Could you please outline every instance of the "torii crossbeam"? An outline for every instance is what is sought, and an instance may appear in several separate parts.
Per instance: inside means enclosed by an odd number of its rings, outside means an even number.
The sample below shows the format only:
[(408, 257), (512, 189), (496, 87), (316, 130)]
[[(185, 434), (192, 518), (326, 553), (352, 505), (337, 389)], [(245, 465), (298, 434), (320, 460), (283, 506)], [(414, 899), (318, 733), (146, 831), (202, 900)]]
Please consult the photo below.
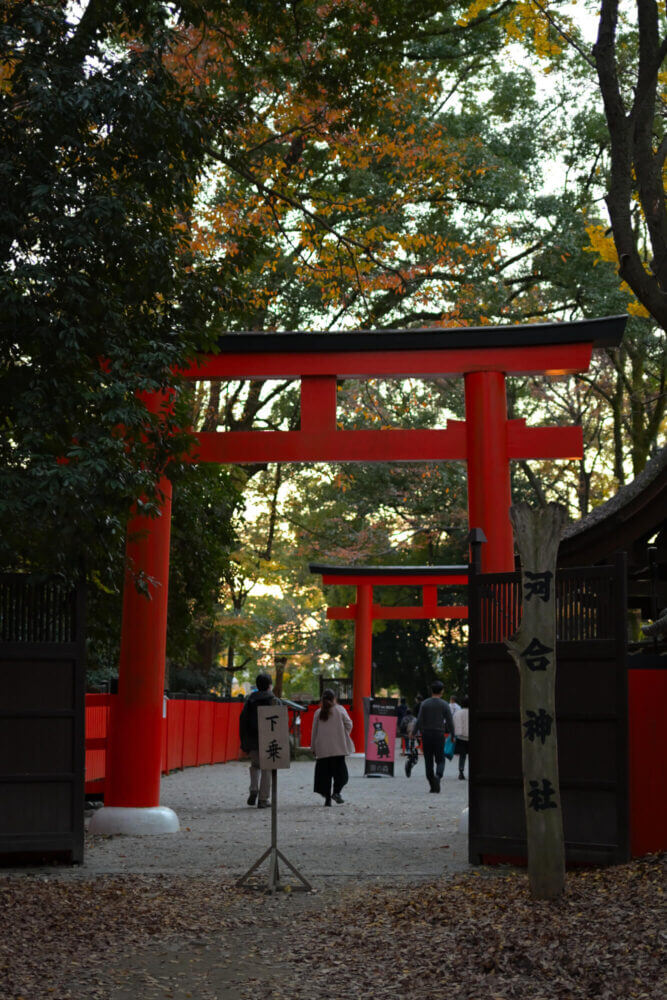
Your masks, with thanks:
[[(376, 462), (461, 460), (467, 462), (469, 524), (486, 534), (482, 568), (486, 573), (513, 569), (513, 541), (510, 520), (510, 460), (537, 458), (580, 458), (583, 452), (580, 427), (527, 427), (524, 422), (507, 419), (505, 380), (508, 375), (564, 375), (588, 370), (593, 348), (619, 346), (627, 316), (571, 322), (498, 327), (335, 333), (259, 333), (227, 334), (220, 338), (217, 352), (203, 356), (183, 375), (191, 380), (298, 379), (301, 383), (301, 423), (300, 430), (199, 433), (191, 461), (230, 463), (355, 461)], [(171, 485), (165, 473), (161, 485), (165, 497), (161, 518), (133, 517), (124, 598), (118, 694), (115, 702), (107, 759), (107, 805), (138, 814), (137, 826), (146, 829), (140, 813), (158, 809), (165, 655)], [(465, 421), (450, 421), (444, 430), (339, 430), (336, 421), (336, 380), (350, 378), (450, 377), (463, 376), (465, 388)], [(136, 593), (133, 574), (141, 571), (148, 582), (150, 600)], [(103, 832), (118, 832), (113, 822), (96, 824)], [(134, 821), (124, 814), (122, 830), (128, 831)], [(149, 405), (152, 410), (162, 405), (159, 394)]]

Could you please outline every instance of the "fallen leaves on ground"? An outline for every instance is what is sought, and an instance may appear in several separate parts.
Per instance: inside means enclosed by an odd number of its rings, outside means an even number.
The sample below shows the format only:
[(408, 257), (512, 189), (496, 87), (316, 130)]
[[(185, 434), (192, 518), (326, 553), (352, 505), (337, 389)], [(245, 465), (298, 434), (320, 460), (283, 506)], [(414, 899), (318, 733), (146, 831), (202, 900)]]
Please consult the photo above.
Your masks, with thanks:
[[(4, 1000), (112, 996), (109, 975), (130, 954), (149, 982), (156, 969), (155, 945), (178, 941), (180, 961), (194, 948), (234, 954), (234, 959), (207, 972), (205, 996), (226, 997), (233, 980), (239, 998), (372, 1000), (514, 1000), (663, 1000), (667, 995), (665, 967), (665, 856), (651, 856), (616, 868), (579, 870), (568, 875), (566, 894), (556, 902), (531, 901), (524, 872), (483, 869), (428, 884), (390, 888), (362, 882), (352, 888), (323, 885), (319, 894), (278, 894), (274, 897), (236, 889), (231, 882), (210, 876), (130, 876), (97, 878), (25, 875), (0, 877), (0, 998)], [(256, 930), (264, 962), (275, 962), (275, 977), (264, 969), (260, 978), (253, 977), (253, 958), (233, 946), (252, 939)]]
[(311, 994), (322, 998), (421, 997), (452, 1000), (622, 1000), (665, 1000), (667, 992), (665, 961), (665, 859), (654, 857), (614, 868), (579, 871), (568, 876), (566, 894), (557, 902), (536, 902), (529, 897), (525, 872), (497, 874), (468, 873), (454, 879), (408, 890), (367, 890), (347, 902), (346, 908), (322, 915), (309, 946), (322, 956), (324, 944), (337, 959), (336, 978), (340, 972), (343, 981), (334, 983), (323, 968), (308, 971)]

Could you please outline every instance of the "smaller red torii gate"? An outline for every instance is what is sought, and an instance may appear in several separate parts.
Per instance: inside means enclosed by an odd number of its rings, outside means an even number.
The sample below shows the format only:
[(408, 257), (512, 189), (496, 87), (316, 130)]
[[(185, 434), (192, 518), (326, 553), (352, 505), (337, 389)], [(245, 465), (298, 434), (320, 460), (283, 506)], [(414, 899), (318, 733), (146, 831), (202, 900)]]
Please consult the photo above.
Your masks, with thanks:
[[(363, 698), (371, 695), (372, 663), (372, 623), (376, 620), (407, 620), (468, 619), (468, 607), (464, 606), (438, 604), (438, 586), (468, 585), (468, 565), (432, 566), (329, 566), (318, 564), (309, 564), (310, 572), (321, 575), (323, 584), (347, 585), (356, 586), (356, 603), (342, 607), (327, 607), (327, 619), (353, 620), (355, 625), (352, 719), (353, 723), (352, 734), (357, 752), (364, 751), (364, 719)], [(385, 606), (373, 603), (373, 586), (420, 586), (422, 593), (422, 604), (413, 606)]]

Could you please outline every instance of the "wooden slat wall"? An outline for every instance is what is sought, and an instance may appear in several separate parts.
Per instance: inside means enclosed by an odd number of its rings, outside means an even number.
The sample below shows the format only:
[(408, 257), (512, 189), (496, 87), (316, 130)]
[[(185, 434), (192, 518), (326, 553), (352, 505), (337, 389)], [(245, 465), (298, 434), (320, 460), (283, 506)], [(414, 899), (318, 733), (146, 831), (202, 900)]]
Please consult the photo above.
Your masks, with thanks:
[[(556, 686), (560, 776), (567, 858), (570, 862), (613, 863), (629, 858), (627, 693), (625, 587), (625, 568), (620, 560), (617, 566), (559, 570), (556, 579), (558, 637)], [(518, 671), (501, 641), (519, 626), (520, 616), (520, 574), (470, 574), (470, 781), (469, 848), (471, 861), (525, 858), (525, 825), (523, 805)]]
[(82, 590), (75, 592), (64, 588), (59, 582), (16, 575), (0, 575), (0, 855), (8, 857), (19, 854), (63, 854), (75, 863), (83, 861), (84, 781), (84, 603)]

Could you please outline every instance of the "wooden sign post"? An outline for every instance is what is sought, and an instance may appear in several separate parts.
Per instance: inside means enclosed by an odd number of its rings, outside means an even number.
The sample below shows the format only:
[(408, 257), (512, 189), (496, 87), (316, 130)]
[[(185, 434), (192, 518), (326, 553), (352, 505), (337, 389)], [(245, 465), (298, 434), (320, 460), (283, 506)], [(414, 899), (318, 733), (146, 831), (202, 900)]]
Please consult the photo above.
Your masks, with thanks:
[(285, 705), (277, 704), (273, 706), (258, 706), (258, 753), (261, 769), (272, 771), (271, 818), (271, 843), (269, 847), (236, 884), (242, 886), (248, 878), (262, 863), (268, 856), (269, 860), (269, 877), (268, 890), (273, 893), (280, 887), (280, 880), (278, 859), (280, 858), (297, 877), (302, 884), (296, 888), (312, 891), (312, 887), (277, 847), (277, 770), (290, 768), (290, 755), (288, 709)]
[(510, 514), (521, 562), (522, 616), (519, 631), (505, 643), (519, 670), (524, 802), (526, 821), (529, 886), (534, 899), (552, 899), (562, 894), (565, 882), (565, 852), (558, 768), (555, 698), (556, 652), (556, 612), (555, 587), (557, 550), (568, 513), (559, 505), (551, 503), (544, 508), (534, 510), (523, 504), (511, 508)]

